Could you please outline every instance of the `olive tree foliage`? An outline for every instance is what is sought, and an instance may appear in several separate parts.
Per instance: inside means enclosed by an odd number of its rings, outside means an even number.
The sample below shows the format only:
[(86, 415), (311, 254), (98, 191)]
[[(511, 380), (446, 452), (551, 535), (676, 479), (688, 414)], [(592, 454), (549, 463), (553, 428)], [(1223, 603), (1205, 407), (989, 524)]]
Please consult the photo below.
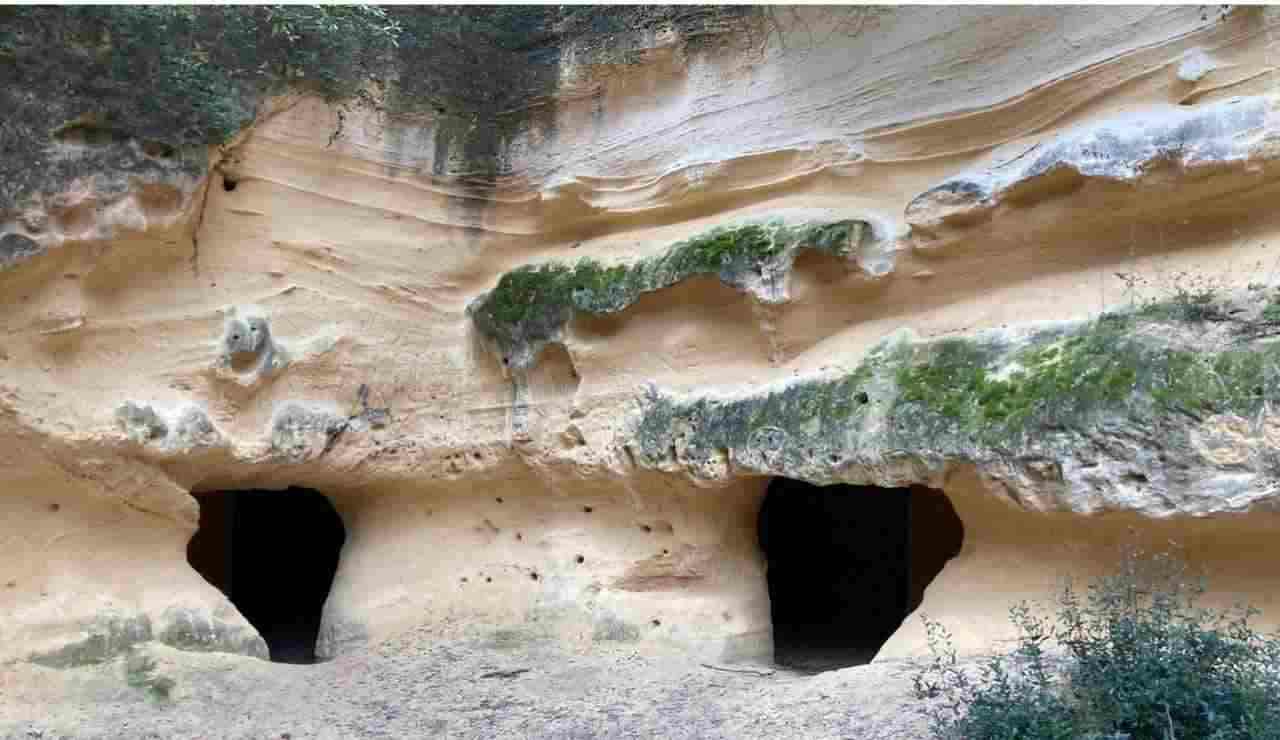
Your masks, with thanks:
[(974, 669), (958, 660), (948, 630), (936, 621), (924, 619), (932, 658), (916, 668), (913, 685), (936, 737), (959, 740), (1274, 740), (1280, 737), (1280, 638), (1256, 632), (1250, 621), (1259, 611), (1244, 605), (1225, 610), (1203, 608), (1197, 603), (1207, 590), (1205, 578), (1193, 578), (1185, 561), (1176, 551), (1150, 554), (1128, 550), (1114, 572), (1095, 580), (1083, 594), (1068, 583), (1057, 595), (1052, 617), (1023, 603), (1010, 610), (1019, 645), (1011, 654), (987, 656)]

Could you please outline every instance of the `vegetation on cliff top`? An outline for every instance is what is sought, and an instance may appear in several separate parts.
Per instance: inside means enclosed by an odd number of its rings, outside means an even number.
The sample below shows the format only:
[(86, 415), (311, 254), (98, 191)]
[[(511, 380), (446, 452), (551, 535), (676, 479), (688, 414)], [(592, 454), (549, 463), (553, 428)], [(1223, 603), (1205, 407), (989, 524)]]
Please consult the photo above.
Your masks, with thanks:
[(673, 28), (685, 44), (752, 25), (760, 14), (753, 8), (658, 6), (625, 8), (548, 6), (194, 6), (12, 6), (0, 8), (0, 158), (0, 220), (86, 176), (164, 180), (181, 170), (198, 177), (207, 168), (207, 145), (223, 143), (251, 122), (264, 98), (296, 89), (339, 103), (334, 138), (341, 136), (347, 105), (360, 104), (404, 116), (430, 115), (435, 124), (435, 173), (466, 172), (473, 182), (488, 183), (507, 166), (503, 147), (524, 119), (545, 115), (555, 107), (538, 104), (555, 93), (563, 48), (573, 42), (577, 57), (626, 66), (642, 29)]
[(725, 20), (747, 20), (751, 11), (651, 5), (627, 9), (549, 6), (472, 7), (440, 6), (384, 7), (373, 5), (321, 6), (288, 5), (233, 6), (191, 5), (183, 6), (89, 6), (67, 7), (13, 6), (0, 9), (0, 86), (11, 103), (33, 108), (66, 101), (93, 109), (83, 111), (133, 133), (165, 131), (172, 143), (218, 143), (250, 121), (258, 97), (290, 87), (311, 91), (331, 101), (357, 97), (369, 83), (393, 87), (389, 102), (398, 110), (425, 110), (470, 118), (475, 114), (495, 115), (523, 105), (555, 84), (559, 47), (567, 39), (589, 42), (592, 38), (666, 24), (690, 36), (726, 30)]
[(292, 84), (333, 100), (351, 97), (368, 79), (381, 77), (388, 55), (396, 47), (401, 28), (383, 9), (373, 6), (196, 6), (142, 6), (12, 7), (0, 9), (0, 58), (5, 61), (0, 83), (11, 96), (24, 89), (31, 96), (23, 102), (30, 117), (48, 100), (79, 100), (103, 127), (167, 135), (175, 143), (216, 143), (236, 132), (252, 118), (256, 92), (269, 92)]

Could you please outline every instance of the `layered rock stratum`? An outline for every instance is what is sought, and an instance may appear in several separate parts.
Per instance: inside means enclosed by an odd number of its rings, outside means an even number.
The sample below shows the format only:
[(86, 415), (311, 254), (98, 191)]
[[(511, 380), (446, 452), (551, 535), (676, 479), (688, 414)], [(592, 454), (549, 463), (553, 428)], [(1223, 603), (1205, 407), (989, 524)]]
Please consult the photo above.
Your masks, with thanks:
[[(1000, 648), (1013, 636), (1008, 607), (1112, 563), (1119, 546), (1177, 544), (1212, 576), (1211, 603), (1254, 602), (1265, 625), (1280, 625), (1280, 547), (1273, 533), (1280, 504), (1280, 276), (1275, 199), (1280, 180), (1279, 15), (1262, 7), (646, 8), (400, 9), (332, 21), (362, 49), (306, 46), (327, 28), (260, 10), (261, 36), (235, 36), (231, 14), (120, 16), (104, 30), (69, 8), (0, 10), (0, 150), (0, 625), (4, 730), (47, 737), (205, 736), (214, 717), (253, 707), (218, 730), (228, 737), (474, 735), (764, 737), (801, 726), (810, 737), (917, 737), (895, 667), (926, 650), (914, 613), (881, 646), (872, 665), (804, 679), (774, 665), (774, 628), (759, 514), (771, 481), (786, 478), (867, 497), (902, 488), (942, 492), (963, 527), (963, 540), (911, 608), (947, 623), (965, 654)], [(186, 556), (210, 495), (296, 486), (325, 494), (346, 532), (314, 647), (322, 666), (274, 666), (262, 633)], [(195, 57), (147, 57), (171, 42), (166, 28), (191, 32)], [(217, 39), (257, 39), (249, 52)]]

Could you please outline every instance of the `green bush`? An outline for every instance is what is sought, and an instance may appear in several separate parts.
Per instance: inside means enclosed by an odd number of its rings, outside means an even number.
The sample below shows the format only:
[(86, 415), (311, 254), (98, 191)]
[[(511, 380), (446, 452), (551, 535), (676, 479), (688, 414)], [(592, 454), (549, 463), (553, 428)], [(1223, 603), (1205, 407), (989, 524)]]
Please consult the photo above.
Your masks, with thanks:
[(934, 735), (951, 740), (1272, 740), (1280, 737), (1280, 638), (1257, 634), (1248, 621), (1259, 612), (1245, 605), (1221, 612), (1196, 606), (1205, 589), (1203, 580), (1194, 583), (1183, 560), (1170, 552), (1148, 556), (1128, 551), (1116, 572), (1093, 582), (1083, 596), (1069, 584), (1056, 596), (1056, 618), (1038, 616), (1025, 602), (1013, 608), (1010, 617), (1019, 634), (1018, 647), (1011, 654), (990, 656), (979, 662), (975, 675), (958, 660), (949, 634), (941, 624), (925, 618), (931, 658), (917, 669), (913, 679), (915, 697), (924, 701)]

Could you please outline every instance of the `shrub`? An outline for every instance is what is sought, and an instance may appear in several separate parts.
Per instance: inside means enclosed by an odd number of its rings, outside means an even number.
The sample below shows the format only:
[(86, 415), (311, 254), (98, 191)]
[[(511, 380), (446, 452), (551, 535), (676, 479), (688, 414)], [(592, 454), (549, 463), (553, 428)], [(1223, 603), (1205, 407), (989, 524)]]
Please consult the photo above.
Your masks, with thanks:
[[(1224, 305), (1224, 295), (1229, 288), (1221, 278), (1180, 269), (1165, 277), (1162, 291), (1165, 297), (1161, 299), (1149, 299), (1143, 302), (1143, 309), (1147, 314), (1194, 323), (1225, 321), (1231, 318)], [(1128, 284), (1132, 298), (1135, 284), (1146, 280), (1131, 274), (1123, 277)]]
[(1011, 620), (1018, 631), (1018, 647), (1011, 654), (990, 656), (979, 661), (975, 677), (959, 662), (948, 632), (940, 623), (924, 618), (931, 658), (916, 669), (913, 682), (916, 698), (926, 701), (926, 712), (936, 737), (960, 740), (1058, 740), (1081, 738), (1098, 740), (1273, 740), (1280, 737), (1280, 638), (1259, 635), (1248, 623), (1259, 612), (1246, 606), (1214, 611), (1196, 605), (1206, 586), (1189, 578), (1186, 563), (1174, 553), (1147, 555), (1130, 550), (1115, 573), (1095, 580), (1083, 596), (1068, 583), (1056, 597), (1056, 618), (1038, 616), (1025, 602), (1011, 609)]

